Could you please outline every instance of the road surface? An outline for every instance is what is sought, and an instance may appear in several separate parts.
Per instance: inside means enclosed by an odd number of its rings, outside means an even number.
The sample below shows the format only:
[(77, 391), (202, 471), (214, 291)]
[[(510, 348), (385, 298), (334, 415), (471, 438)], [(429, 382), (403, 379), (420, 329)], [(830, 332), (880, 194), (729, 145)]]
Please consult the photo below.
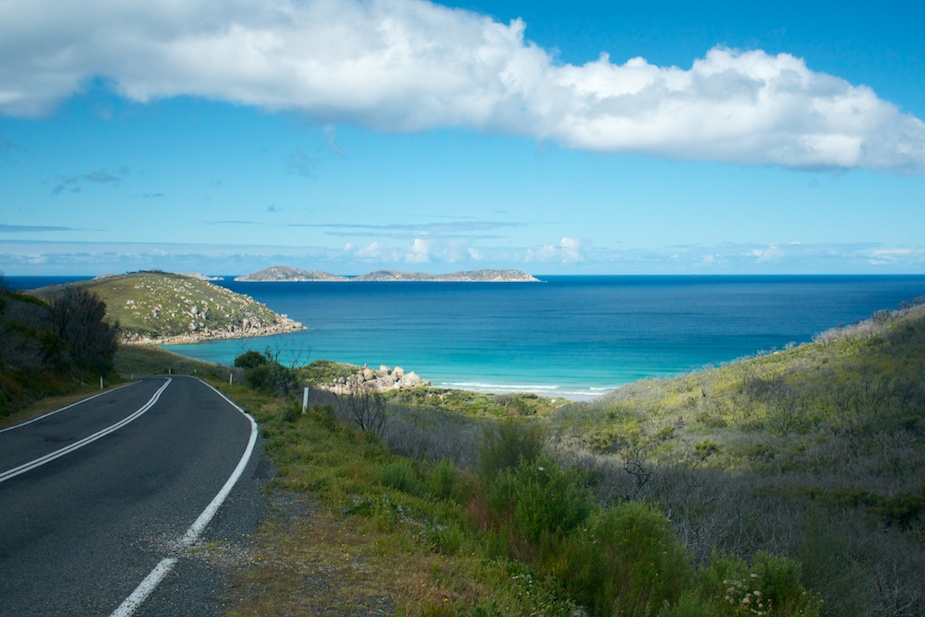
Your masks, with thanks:
[[(222, 579), (190, 550), (198, 543), (244, 537), (263, 515), (255, 492), (267, 470), (257, 453), (246, 459), (257, 435), (251, 419), (203, 382), (189, 377), (151, 378), (110, 391), (66, 409), (0, 433), (0, 616), (213, 615), (220, 607)], [(162, 576), (151, 585), (151, 574), (160, 567)], [(229, 494), (223, 505), (216, 505), (216, 495)], [(149, 588), (138, 589), (147, 578)]]

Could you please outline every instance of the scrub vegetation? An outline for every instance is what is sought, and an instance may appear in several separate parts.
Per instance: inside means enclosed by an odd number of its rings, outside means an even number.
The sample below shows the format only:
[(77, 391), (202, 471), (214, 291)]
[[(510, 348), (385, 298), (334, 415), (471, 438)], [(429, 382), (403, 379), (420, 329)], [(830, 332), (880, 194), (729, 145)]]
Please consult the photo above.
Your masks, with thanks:
[[(258, 420), (277, 473), (268, 496), (277, 513), (262, 525), (253, 549), (229, 592), (228, 615), (393, 614), (411, 616), (561, 615), (683, 617), (709, 616), (925, 615), (925, 418), (925, 305), (917, 302), (849, 327), (822, 333), (812, 343), (670, 380), (648, 380), (624, 387), (598, 402), (568, 404), (540, 399), (526, 413), (505, 396), (415, 391), (414, 396), (338, 396), (314, 389), (306, 410), (301, 409), (301, 389), (312, 373), (280, 365), (271, 354), (244, 354), (234, 367), (219, 367), (212, 381)], [(318, 365), (311, 371), (336, 372), (337, 366)]]
[(69, 288), (45, 301), (8, 289), (0, 276), (0, 420), (44, 399), (85, 390), (88, 382), (111, 376), (117, 343), (118, 324), (106, 321), (106, 305), (93, 293), (78, 288)]

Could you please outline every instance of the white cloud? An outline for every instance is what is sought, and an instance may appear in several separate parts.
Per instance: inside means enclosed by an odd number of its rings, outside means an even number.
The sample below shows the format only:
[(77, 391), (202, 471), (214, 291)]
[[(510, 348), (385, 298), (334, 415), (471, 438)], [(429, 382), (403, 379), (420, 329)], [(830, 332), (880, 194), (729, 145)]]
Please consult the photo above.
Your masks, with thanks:
[(430, 259), (430, 255), (431, 243), (427, 240), (416, 238), (413, 242), (408, 253), (406, 255), (404, 261), (408, 263), (418, 264), (429, 263)]
[(788, 55), (714, 48), (688, 69), (654, 66), (641, 57), (615, 64), (606, 55), (580, 66), (557, 64), (549, 53), (525, 39), (525, 24), (517, 19), (507, 25), (471, 12), (443, 7), (423, 0), (168, 0), (153, 3), (136, 0), (86, 0), (79, 3), (35, 0), (0, 2), (0, 113), (24, 116), (42, 115), (98, 77), (122, 95), (140, 102), (172, 96), (196, 96), (276, 110), (297, 110), (328, 123), (353, 123), (381, 130), (413, 131), (454, 125), (551, 139), (572, 148), (803, 168), (866, 168), (925, 173), (925, 123), (877, 97), (873, 90), (809, 69), (801, 59)]
[[(383, 247), (378, 242), (374, 242), (356, 251), (355, 256), (356, 258), (366, 260), (373, 260), (380, 259), (383, 254)], [(345, 250), (352, 250), (353, 246), (349, 245)]]
[(537, 249), (529, 249), (524, 252), (524, 262), (556, 263), (569, 264), (584, 261), (584, 256), (582, 252), (582, 242), (579, 240), (563, 237), (557, 245), (548, 244), (544, 245)]

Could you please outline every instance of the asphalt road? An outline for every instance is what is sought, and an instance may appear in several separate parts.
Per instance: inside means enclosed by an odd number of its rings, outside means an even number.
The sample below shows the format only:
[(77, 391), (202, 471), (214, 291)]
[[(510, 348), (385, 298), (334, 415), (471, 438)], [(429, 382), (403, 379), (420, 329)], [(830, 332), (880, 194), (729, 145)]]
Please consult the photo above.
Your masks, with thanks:
[[(207, 385), (190, 377), (152, 378), (107, 393), (31, 423), (0, 432), (0, 616), (111, 616), (159, 565), (169, 562), (169, 572), (133, 613), (137, 615), (211, 615), (220, 609), (224, 580), (216, 568), (195, 557), (195, 542), (241, 542), (265, 513), (257, 490), (269, 471), (259, 455), (259, 444), (245, 467), (242, 460), (253, 438), (251, 420)], [(215, 500), (238, 470), (240, 477), (201, 535), (189, 536), (190, 529)], [(54, 452), (65, 453), (32, 469), (27, 465)], [(135, 415), (134, 419), (105, 435), (105, 429)], [(70, 452), (63, 450), (96, 435), (101, 435)]]

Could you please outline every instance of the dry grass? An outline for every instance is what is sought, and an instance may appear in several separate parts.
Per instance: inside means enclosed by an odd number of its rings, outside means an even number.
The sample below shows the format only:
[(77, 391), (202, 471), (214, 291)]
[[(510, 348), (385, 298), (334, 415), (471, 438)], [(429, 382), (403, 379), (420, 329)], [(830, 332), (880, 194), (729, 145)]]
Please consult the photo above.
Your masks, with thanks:
[(467, 577), (458, 559), (435, 553), (405, 534), (391, 529), (382, 529), (368, 518), (339, 514), (304, 495), (285, 491), (275, 491), (272, 497), (274, 516), (260, 527), (255, 550), (250, 553), (250, 563), (232, 586), (227, 616), (368, 616), (389, 614), (420, 615), (422, 608), (446, 604), (475, 605), (481, 592)]

